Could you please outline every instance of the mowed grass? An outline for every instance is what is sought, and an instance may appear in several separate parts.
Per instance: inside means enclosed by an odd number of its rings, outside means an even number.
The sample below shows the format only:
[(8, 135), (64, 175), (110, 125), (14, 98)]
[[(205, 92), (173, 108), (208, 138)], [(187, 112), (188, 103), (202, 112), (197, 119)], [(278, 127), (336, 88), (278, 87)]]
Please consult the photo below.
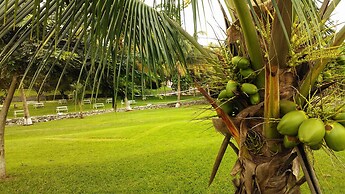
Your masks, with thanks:
[[(209, 188), (207, 185), (212, 166), (223, 137), (214, 131), (210, 121), (194, 120), (200, 114), (208, 115), (211, 113), (203, 113), (203, 106), (189, 107), (116, 113), (111, 113), (78, 119), (69, 119), (36, 124), (28, 127), (18, 126), (7, 126), (6, 131), (6, 153), (8, 178), (0, 182), (0, 193), (234, 193), (230, 173), (231, 169), (235, 162), (235, 156), (229, 148), (213, 184)], [(322, 151), (315, 152), (316, 168), (324, 193), (341, 193), (345, 188), (343, 180), (345, 177), (343, 168), (338, 161), (332, 160)], [(344, 153), (337, 154), (340, 159), (344, 159)], [(302, 193), (309, 193), (305, 185)]]
[(192, 120), (202, 111), (199, 106), (185, 108), (136, 111), (120, 113), (112, 113), (78, 119), (72, 119), (40, 123), (28, 127), (16, 126), (6, 127), (6, 154), (8, 179), (0, 183), (0, 193), (153, 193), (200, 193), (209, 192), (213, 193), (228, 192), (232, 182), (228, 178), (230, 168), (234, 161), (230, 156), (225, 158), (220, 175), (213, 186), (207, 188), (208, 178), (219, 146), (223, 137), (212, 129), (210, 121)]

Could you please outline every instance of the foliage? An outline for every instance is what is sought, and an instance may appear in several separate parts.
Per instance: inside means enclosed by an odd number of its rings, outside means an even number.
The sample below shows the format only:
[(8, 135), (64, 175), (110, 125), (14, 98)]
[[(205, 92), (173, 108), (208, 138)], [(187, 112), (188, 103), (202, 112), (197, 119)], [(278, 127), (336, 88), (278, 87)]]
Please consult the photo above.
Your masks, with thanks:
[[(56, 88), (60, 78), (64, 80), (58, 87), (62, 94), (65, 90), (70, 90), (70, 83), (78, 77), (80, 70), (80, 63), (78, 66), (78, 56), (75, 52), (73, 55), (67, 52), (61, 51), (60, 43), (56, 48), (56, 51), (51, 56), (47, 58), (44, 53), (49, 53), (50, 51), (48, 47), (43, 47), (40, 52), (36, 53), (41, 43), (41, 42), (37, 37), (33, 37), (26, 40), (21, 43), (21, 47), (17, 48), (9, 57), (7, 62), (0, 72), (0, 76), (3, 84), (0, 88), (7, 89), (8, 85), (6, 81), (13, 75), (25, 76), (24, 84), (28, 87), (32, 88), (36, 91), (38, 96), (42, 95), (45, 92), (53, 91)], [(19, 33), (20, 35), (20, 27), (18, 26), (6, 34), (2, 39), (4, 42), (9, 44), (10, 40), (9, 36)], [(49, 63), (54, 64), (51, 68), (41, 67), (40, 64), (43, 60)], [(1, 47), (0, 51), (4, 52), (7, 47)], [(37, 62), (33, 63), (32, 60), (36, 57)], [(31, 67), (31, 71), (27, 73), (27, 68)], [(47, 74), (49, 74), (49, 79), (47, 79)], [(74, 57), (67, 57), (72, 55)], [(58, 51), (61, 54), (57, 54)]]
[[(16, 12), (19, 16), (14, 19), (22, 20), (21, 14), (27, 11), (33, 11), (31, 17), (26, 17), (27, 23), (23, 27), (19, 29), (19, 40), (15, 42), (13, 37), (10, 42), (0, 55), (4, 56), (0, 62), (0, 66), (3, 66), (15, 49), (19, 47), (25, 39), (29, 38), (30, 32), (26, 27), (31, 25), (32, 29), (42, 27), (48, 31), (44, 32), (35, 31), (42, 39), (42, 43), (34, 54), (36, 58), (43, 48), (49, 48), (49, 51), (54, 50), (57, 44), (60, 44), (62, 40), (68, 40), (62, 43), (63, 47), (61, 51), (53, 52), (46, 52), (43, 57), (48, 59), (50, 55), (62, 55), (57, 58), (64, 58), (61, 53), (69, 53), (73, 56), (81, 42), (88, 46), (82, 54), (83, 60), (82, 72), (85, 70), (93, 75), (86, 78), (87, 83), (98, 83), (101, 78), (104, 74), (104, 69), (108, 66), (112, 66), (112, 74), (119, 75), (125, 72), (125, 75), (117, 76), (112, 80), (112, 85), (117, 85), (124, 79), (127, 83), (132, 79), (130, 73), (136, 64), (130, 64), (130, 60), (140, 58), (142, 63), (154, 76), (163, 75), (163, 71), (158, 68), (157, 64), (162, 64), (168, 69), (174, 66), (176, 59), (183, 59), (183, 53), (179, 43), (178, 43), (176, 31), (170, 25), (166, 25), (168, 18), (148, 6), (139, 0), (129, 1), (106, 1), (101, 4), (96, 1), (67, 1), (59, 3), (59, 6), (53, 6), (54, 2), (48, 0), (44, 3), (40, 5), (38, 0), (31, 4), (24, 1), (19, 5), (12, 2), (5, 2), (0, 5), (7, 8), (1, 11), (0, 18), (4, 19), (11, 13)], [(9, 26), (13, 25), (14, 18), (9, 16), (9, 19), (5, 20), (3, 26), (7, 26), (0, 32), (0, 39), (8, 32)], [(177, 11), (168, 7), (162, 6), (162, 11), (168, 14)], [(47, 65), (48, 69), (53, 65), (45, 61), (40, 64), (40, 69)], [(152, 21), (156, 22), (163, 21), (163, 23), (153, 26), (149, 25)], [(73, 36), (78, 38), (75, 44), (71, 44)], [(90, 67), (86, 67), (89, 58)], [(117, 61), (122, 61), (117, 68)], [(136, 26), (139, 28), (133, 28), (130, 26)], [(146, 18), (142, 19), (137, 20), (137, 18)], [(83, 79), (79, 76), (78, 80)], [(109, 18), (118, 18), (113, 20)], [(112, 63), (107, 62), (110, 59)], [(99, 89), (95, 88), (95, 92)], [(26, 7), (23, 5), (27, 3)]]
[[(190, 77), (182, 77), (181, 80), (181, 91), (183, 91), (187, 90), (194, 85)], [(172, 79), (173, 84), (172, 87), (176, 92), (177, 90), (177, 76), (173, 76)]]
[[(186, 65), (186, 53), (191, 51), (184, 40), (188, 40), (209, 64), (216, 64), (206, 77), (215, 78), (212, 87), (218, 87), (228, 80), (229, 75), (241, 85), (247, 83), (256, 84), (259, 90), (252, 94), (244, 89), (234, 90), (227, 100), (243, 106), (235, 115), (226, 113), (214, 99), (216, 92), (209, 94), (200, 86), (198, 87), (225, 123), (225, 140), (233, 136), (237, 144), (232, 147), (241, 153), (232, 174), (241, 174), (237, 186), (239, 193), (250, 193), (258, 190), (273, 189), (266, 192), (282, 192), (292, 188), (298, 190), (297, 177), (290, 173), (292, 166), (286, 163), (295, 156), (290, 148), (284, 148), (282, 144), (282, 135), (275, 129), (280, 116), (280, 99), (294, 101), (303, 109), (309, 102), (311, 96), (331, 86), (330, 84), (315, 89), (315, 82), (330, 61), (340, 53), (339, 48), (345, 38), (345, 26), (336, 35), (326, 24), (333, 9), (329, 1), (324, 1), (319, 9), (315, 1), (288, 1), (276, 0), (260, 2), (254, 1), (225, 1), (233, 22), (228, 24), (228, 45), (223, 50), (212, 52), (198, 44), (196, 38), (196, 21), (198, 1), (166, 1), (151, 8), (139, 0), (95, 1), (46, 1), (42, 4), (37, 0), (30, 6), (23, 7), (25, 0), (19, 5), (12, 1), (1, 4), (7, 9), (0, 9), (0, 19), (4, 18), (4, 28), (0, 33), (1, 39), (15, 23), (16, 16), (6, 21), (6, 13), (18, 13), (19, 21), (24, 12), (33, 12), (32, 17), (26, 19), (29, 21), (18, 30), (19, 36), (13, 36), (1, 54), (0, 67), (4, 65), (17, 48), (29, 37), (29, 29), (25, 25), (31, 25), (31, 29), (49, 28), (45, 36), (39, 36), (40, 31), (36, 30), (37, 37), (41, 37), (42, 41), (34, 55), (36, 59), (43, 48), (48, 47), (50, 51), (64, 38), (68, 39), (59, 54), (68, 53), (67, 57), (57, 57), (69, 61), (81, 42), (88, 46), (83, 53), (79, 55), (83, 58), (81, 73), (86, 69), (87, 74), (85, 83), (92, 83), (92, 91), (98, 93), (104, 72), (113, 74), (112, 82), (114, 94), (123, 93), (125, 97), (132, 91), (132, 98), (135, 91), (135, 81), (139, 72), (143, 92), (145, 83), (145, 74), (158, 80), (176, 74), (181, 74), (179, 64)], [(194, 25), (194, 38), (181, 28), (180, 10), (185, 7), (184, 3), (192, 5)], [(236, 55), (241, 55), (249, 60), (256, 76), (249, 76), (242, 69), (228, 74), (228, 70), (234, 70), (234, 64), (229, 64), (229, 59)], [(305, 167), (304, 173), (312, 191), (318, 187), (302, 145), (297, 148)], [(209, 84), (203, 75), (193, 77), (197, 83)], [(46, 24), (50, 14), (55, 14), (54, 25), (48, 28)], [(276, 180), (278, 186), (271, 188), (268, 180)], [(44, 61), (38, 69), (53, 67)], [(70, 45), (72, 37), (78, 37), (75, 45)], [(267, 160), (257, 161), (257, 157), (263, 157)], [(54, 52), (49, 52), (44, 58), (50, 57)], [(138, 69), (136, 59), (142, 61)], [(80, 73), (77, 81), (83, 80)], [(255, 95), (256, 100), (251, 100), (251, 95)], [(35, 64), (32, 59), (29, 64)], [(266, 173), (257, 173), (261, 170)], [(190, 70), (194, 68), (182, 68)]]

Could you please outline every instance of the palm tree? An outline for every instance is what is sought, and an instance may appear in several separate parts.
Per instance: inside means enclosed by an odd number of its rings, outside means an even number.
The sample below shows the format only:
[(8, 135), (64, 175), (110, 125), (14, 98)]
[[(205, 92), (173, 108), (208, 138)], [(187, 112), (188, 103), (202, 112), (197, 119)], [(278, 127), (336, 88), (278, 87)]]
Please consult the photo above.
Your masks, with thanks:
[[(220, 124), (225, 136), (211, 179), (214, 177), (225, 149), (229, 143), (238, 154), (238, 159), (232, 174), (241, 174), (235, 184), (238, 193), (297, 193), (304, 179), (299, 180), (292, 172), (291, 163), (298, 154), (304, 170), (304, 175), (312, 192), (319, 193), (319, 187), (312, 168), (305, 156), (305, 149), (301, 144), (295, 148), (283, 148), (282, 137), (277, 131), (277, 122), (280, 116), (280, 100), (294, 100), (301, 108), (305, 107), (318, 76), (323, 71), (330, 60), (340, 54), (338, 48), (345, 40), (345, 27), (335, 34), (329, 27), (328, 19), (339, 0), (324, 0), (319, 8), (314, 0), (287, 0), (247, 1), (227, 0), (225, 12), (229, 12), (232, 18), (228, 31), (229, 47), (236, 47), (236, 53), (229, 49), (226, 55), (233, 56), (239, 53), (250, 60), (253, 68), (259, 74), (253, 82), (260, 88), (262, 102), (257, 105), (246, 105), (243, 110), (236, 115), (228, 115), (219, 107), (214, 99), (205, 92), (200, 85), (200, 90), (214, 107), (221, 120)], [(68, 40), (62, 50), (74, 52), (81, 42), (87, 46), (84, 55), (84, 59), (91, 58), (91, 69), (95, 72), (94, 83), (103, 75), (102, 70), (109, 66), (113, 66), (114, 97), (120, 79), (130, 81), (130, 71), (135, 71), (135, 65), (130, 64), (130, 59), (139, 57), (144, 68), (153, 75), (163, 74), (163, 69), (174, 69), (177, 63), (185, 64), (185, 52), (182, 39), (189, 41), (214, 68), (214, 72), (221, 76), (222, 66), (216, 65), (223, 62), (217, 56), (209, 52), (197, 43), (196, 39), (183, 30), (178, 22), (181, 16), (179, 11), (186, 7), (185, 1), (193, 6), (194, 15), (196, 15), (199, 1), (165, 0), (161, 5), (154, 8), (150, 7), (139, 0), (43, 0), (8, 0), (0, 3), (0, 21), (4, 21), (0, 30), (0, 39), (6, 36), (11, 28), (26, 17), (29, 17), (15, 36), (1, 49), (0, 68), (5, 65), (7, 60), (26, 38), (30, 38), (33, 32), (37, 37), (41, 37), (41, 46), (33, 55), (42, 55), (41, 50), (48, 47), (52, 51), (44, 54), (47, 58), (52, 54), (57, 44), (64, 38)], [(3, 140), (0, 152), (2, 159), (1, 175), (5, 176)], [(39, 34), (38, 28), (49, 28), (48, 32)], [(69, 43), (73, 37), (79, 38), (73, 47)], [(121, 78), (119, 71), (126, 69), (125, 77)], [(39, 67), (49, 66), (43, 59)], [(54, 25), (48, 23), (49, 18), (54, 20)], [(5, 105), (0, 116), (7, 112)], [(120, 66), (116, 65), (117, 60), (121, 61)], [(6, 115), (0, 118), (4, 122)], [(327, 51), (328, 54), (318, 55)], [(108, 63), (109, 57), (113, 63)], [(231, 137), (236, 143), (231, 142)]]
[(26, 98), (25, 91), (24, 92), (24, 87), (21, 87), (20, 89), (21, 95), (21, 99), (23, 103), (24, 115), (24, 121), (23, 125), (30, 125), (34, 124), (32, 122), (32, 120), (30, 116), (28, 105)]

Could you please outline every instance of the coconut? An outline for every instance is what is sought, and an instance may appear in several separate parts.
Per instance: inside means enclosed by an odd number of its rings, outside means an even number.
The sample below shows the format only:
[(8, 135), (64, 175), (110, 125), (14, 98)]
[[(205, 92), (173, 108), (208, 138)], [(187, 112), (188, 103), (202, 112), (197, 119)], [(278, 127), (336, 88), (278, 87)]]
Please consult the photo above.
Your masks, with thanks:
[(233, 57), (231, 61), (233, 62), (231, 63), (237, 66), (237, 67), (241, 69), (245, 69), (249, 67), (250, 65), (250, 61), (247, 59), (243, 57), (238, 56), (234, 56), (236, 57)]
[(231, 115), (232, 115), (234, 108), (233, 103), (232, 105), (231, 101), (224, 101), (226, 102), (221, 102), (219, 105), (219, 106), (226, 114)]
[(307, 145), (311, 146), (319, 144), (322, 140), (325, 134), (325, 128), (324, 124), (322, 120), (318, 118), (311, 118), (304, 121), (303, 121), (298, 130), (298, 137), (301, 142)]
[(286, 100), (280, 100), (279, 106), (280, 108), (280, 114), (283, 115), (287, 114), (289, 112), (297, 110), (297, 104), (292, 101)]
[(250, 68), (246, 68), (248, 69), (240, 69), (240, 71), (239, 71), (241, 75), (242, 75), (244, 79), (254, 79), (256, 76), (256, 74), (254, 70)]
[(257, 93), (250, 95), (249, 99), (250, 99), (251, 104), (253, 104), (254, 105), (259, 103), (260, 101), (260, 96), (258, 92)]
[(298, 134), (298, 130), (303, 121), (304, 121), (309, 118), (308, 117), (304, 111), (299, 111), (295, 110), (297, 111), (292, 111), (284, 115), (280, 121), (277, 126), (277, 129), (280, 134), (285, 135), (294, 136)]
[(218, 98), (220, 100), (228, 97), (227, 94), (226, 90), (223, 90), (219, 93)]
[(237, 91), (237, 87), (238, 83), (237, 82), (233, 80), (229, 80), (227, 83), (226, 87), (227, 97), (231, 98), (231, 97), (235, 96), (235, 92)]
[(293, 136), (289, 136), (285, 135), (283, 140), (283, 144), (285, 148), (292, 148), (298, 145), (300, 142), (298, 138)]
[(319, 150), (322, 146), (322, 142), (321, 142), (318, 144), (309, 146), (310, 149), (313, 150)]
[(340, 123), (345, 126), (345, 112), (340, 112), (342, 113), (338, 113), (332, 118), (339, 123)]
[(247, 94), (249, 95), (253, 95), (257, 93), (258, 93), (258, 88), (253, 84), (247, 83), (243, 83), (241, 87), (241, 91), (242, 91)]
[(345, 127), (339, 123), (337, 122), (328, 122), (330, 123), (326, 123), (325, 129), (326, 127), (326, 133), (324, 138), (328, 147), (333, 150), (336, 151), (341, 151), (345, 149)]

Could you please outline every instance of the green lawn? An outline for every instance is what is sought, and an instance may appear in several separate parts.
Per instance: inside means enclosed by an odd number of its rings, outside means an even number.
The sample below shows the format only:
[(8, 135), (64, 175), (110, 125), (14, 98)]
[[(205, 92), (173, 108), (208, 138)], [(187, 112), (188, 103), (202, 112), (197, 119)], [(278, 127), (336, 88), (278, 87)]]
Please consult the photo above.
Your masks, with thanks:
[[(207, 187), (208, 180), (215, 157), (222, 140), (222, 136), (214, 131), (210, 121), (202, 121), (193, 119), (201, 113), (208, 115), (210, 113), (203, 113), (202, 106), (191, 107), (136, 111), (117, 113), (111, 113), (78, 119), (69, 119), (36, 124), (28, 127), (18, 126), (7, 126), (6, 131), (6, 154), (8, 179), (0, 182), (0, 193), (234, 193), (229, 173), (235, 161), (234, 155), (229, 148), (212, 187)], [(319, 151), (314, 155), (317, 160), (316, 167), (324, 193), (341, 193), (345, 187), (344, 178), (344, 170), (339, 161), (332, 160), (323, 151)], [(339, 153), (339, 158), (344, 160), (344, 153)], [(304, 193), (310, 193), (304, 188)]]

